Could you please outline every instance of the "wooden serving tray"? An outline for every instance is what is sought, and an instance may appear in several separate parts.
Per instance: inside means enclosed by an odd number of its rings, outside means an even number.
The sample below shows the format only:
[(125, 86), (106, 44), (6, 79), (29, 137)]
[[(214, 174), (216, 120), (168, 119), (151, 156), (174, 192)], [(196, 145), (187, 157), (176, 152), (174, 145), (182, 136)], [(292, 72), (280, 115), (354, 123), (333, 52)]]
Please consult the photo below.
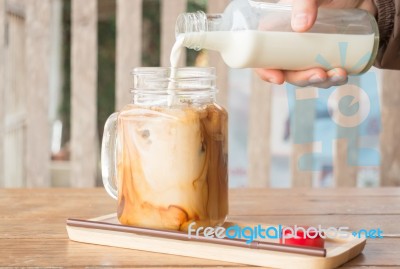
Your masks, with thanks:
[[(350, 233), (348, 238), (326, 239), (325, 245), (326, 251), (326, 257), (318, 257), (306, 255), (240, 247), (221, 245), (204, 242), (188, 241), (150, 236), (141, 235), (129, 232), (115, 231), (100, 228), (80, 227), (67, 225), (67, 231), (70, 239), (79, 242), (124, 248), (191, 257), (259, 266), (278, 268), (286, 268), (325, 269), (335, 268), (354, 258), (362, 252), (366, 243), (366, 239), (354, 237)], [(116, 214), (111, 214), (89, 220), (93, 221), (112, 224), (119, 224)], [(228, 223), (229, 227), (236, 223)], [(247, 224), (238, 224), (242, 226)]]

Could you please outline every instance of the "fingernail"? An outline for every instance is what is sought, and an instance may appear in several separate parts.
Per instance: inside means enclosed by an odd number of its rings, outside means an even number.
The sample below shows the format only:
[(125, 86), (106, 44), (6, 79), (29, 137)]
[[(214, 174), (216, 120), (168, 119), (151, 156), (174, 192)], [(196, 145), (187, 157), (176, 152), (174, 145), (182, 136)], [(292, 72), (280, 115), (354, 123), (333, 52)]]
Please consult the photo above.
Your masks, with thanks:
[(325, 81), (325, 79), (318, 75), (314, 75), (309, 78), (309, 83), (319, 83)]
[(267, 82), (271, 83), (276, 84), (277, 80), (276, 81), (275, 77), (263, 77), (262, 79)]
[(272, 79), (268, 79), (269, 82), (273, 84), (278, 84), (278, 81), (274, 78), (270, 78)]
[(308, 25), (308, 18), (307, 14), (296, 14), (293, 21), (293, 26), (295, 26), (297, 28), (303, 28)]
[(334, 76), (330, 77), (330, 81), (335, 83), (338, 82), (342, 82), (346, 80), (346, 77), (338, 75), (332, 75)]

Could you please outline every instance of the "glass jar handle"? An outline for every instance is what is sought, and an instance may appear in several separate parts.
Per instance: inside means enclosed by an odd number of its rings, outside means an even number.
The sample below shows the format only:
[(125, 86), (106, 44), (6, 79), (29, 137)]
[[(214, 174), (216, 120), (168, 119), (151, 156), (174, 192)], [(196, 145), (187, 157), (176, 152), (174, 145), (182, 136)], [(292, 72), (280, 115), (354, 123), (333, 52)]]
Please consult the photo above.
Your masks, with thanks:
[(117, 145), (116, 141), (117, 131), (117, 123), (118, 113), (113, 113), (107, 120), (104, 127), (104, 131), (102, 140), (101, 155), (101, 162), (102, 178), (104, 186), (108, 194), (115, 199), (117, 199), (118, 192), (117, 189), (117, 176), (116, 155)]

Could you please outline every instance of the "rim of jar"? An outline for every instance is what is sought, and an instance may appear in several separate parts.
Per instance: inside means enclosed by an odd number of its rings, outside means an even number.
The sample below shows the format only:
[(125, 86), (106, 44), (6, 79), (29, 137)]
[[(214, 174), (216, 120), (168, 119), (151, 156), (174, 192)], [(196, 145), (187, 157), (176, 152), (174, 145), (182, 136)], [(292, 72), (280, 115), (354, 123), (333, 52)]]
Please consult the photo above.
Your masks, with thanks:
[[(204, 92), (204, 91), (213, 93), (217, 91), (216, 86), (216, 72), (214, 67), (180, 67), (176, 68), (170, 67), (138, 67), (133, 69), (131, 73), (134, 78), (134, 86), (131, 90), (132, 93), (167, 94), (171, 94), (172, 89), (174, 94), (184, 94)], [(170, 76), (174, 72), (175, 76)]]

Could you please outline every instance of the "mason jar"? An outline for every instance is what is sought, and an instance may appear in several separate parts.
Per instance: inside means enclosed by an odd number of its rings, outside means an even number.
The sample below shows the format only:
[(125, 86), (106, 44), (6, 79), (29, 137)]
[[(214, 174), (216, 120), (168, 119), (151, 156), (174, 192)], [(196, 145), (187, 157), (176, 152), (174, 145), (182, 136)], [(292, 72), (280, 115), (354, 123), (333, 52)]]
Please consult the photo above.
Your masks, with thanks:
[(180, 68), (144, 67), (133, 69), (134, 84), (132, 102), (124, 107), (120, 112), (112, 114), (105, 123), (101, 154), (102, 175), (105, 188), (110, 195), (118, 201), (117, 213), (120, 224), (160, 229), (181, 230), (186, 231), (189, 224), (196, 222), (193, 227), (222, 225), (225, 220), (228, 210), (228, 116), (226, 110), (216, 103), (215, 68), (196, 68), (190, 67)]

